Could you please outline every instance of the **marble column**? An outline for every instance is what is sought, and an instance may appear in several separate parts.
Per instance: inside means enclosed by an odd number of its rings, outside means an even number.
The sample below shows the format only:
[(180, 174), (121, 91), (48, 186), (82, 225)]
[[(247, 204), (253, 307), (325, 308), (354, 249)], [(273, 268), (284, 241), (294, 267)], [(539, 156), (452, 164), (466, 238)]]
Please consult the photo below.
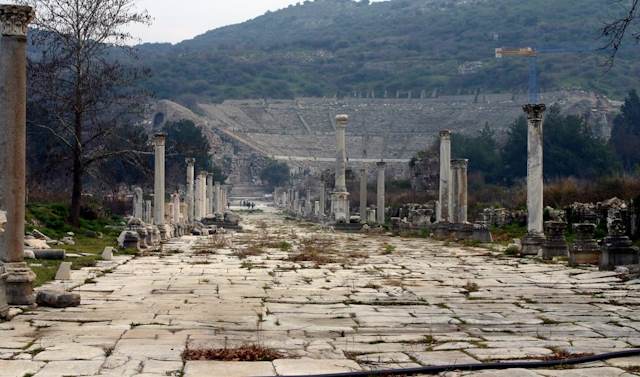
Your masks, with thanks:
[(451, 134), (449, 130), (444, 130), (440, 132), (440, 167), (439, 190), (439, 197), (440, 209), (437, 215), (438, 222), (451, 222), (451, 151)]
[(219, 182), (215, 182), (214, 185), (214, 195), (215, 201), (214, 199), (215, 206), (214, 211), (216, 215), (218, 214), (222, 214), (224, 213), (222, 205), (222, 196), (221, 183)]
[(195, 165), (195, 159), (191, 158), (186, 159), (187, 167), (187, 195), (186, 199), (187, 209), (187, 214), (188, 222), (191, 223), (195, 218), (195, 198), (194, 187)]
[(336, 115), (336, 161), (335, 184), (334, 191), (332, 195), (332, 213), (334, 221), (340, 223), (349, 223), (350, 218), (349, 209), (349, 194), (346, 187), (346, 130), (349, 118), (347, 115)]
[(181, 222), (181, 217), (180, 213), (181, 203), (180, 194), (176, 192), (176, 193), (172, 194), (172, 202), (173, 206), (172, 219), (172, 223), (175, 224), (180, 224)]
[(319, 206), (320, 204), (319, 210), (320, 216), (325, 216), (326, 212), (326, 184), (324, 180), (322, 180), (321, 183), (320, 187), (320, 191)]
[(464, 159), (456, 159), (451, 161), (452, 171), (452, 222), (458, 224), (464, 224), (468, 222), (468, 195), (467, 180), (468, 160)]
[(166, 134), (159, 133), (154, 135), (155, 161), (154, 188), (154, 224), (158, 227), (161, 234), (161, 237), (164, 241), (170, 237), (165, 226), (165, 152)]
[(386, 163), (381, 161), (376, 164), (377, 166), (377, 216), (376, 220), (379, 225), (385, 225), (385, 175)]
[(201, 179), (200, 175), (198, 175), (195, 180), (195, 190), (194, 197), (195, 205), (194, 214), (194, 218), (197, 222), (201, 220), (200, 216), (202, 211), (201, 210), (202, 203), (201, 202), (201, 182), (200, 184)]
[(153, 220), (152, 213), (152, 204), (151, 200), (146, 200), (145, 202), (144, 221), (145, 223), (150, 224), (152, 223), (152, 218)]
[(206, 193), (206, 215), (208, 215), (213, 214), (214, 188), (214, 181), (213, 176), (212, 174), (208, 174), (206, 180), (207, 184)]
[(522, 255), (536, 255), (541, 251), (544, 240), (543, 213), (543, 118), (546, 107), (544, 104), (530, 104), (524, 106), (523, 109), (527, 115), (528, 131), (527, 170), (527, 199), (528, 221), (528, 233), (522, 240)]
[(143, 208), (144, 196), (142, 188), (138, 187), (134, 187), (133, 208), (133, 217), (142, 220), (143, 218)]
[(198, 219), (202, 220), (207, 214), (207, 202), (206, 198), (207, 192), (207, 171), (200, 171), (198, 178), (198, 183), (199, 185), (198, 190), (199, 196), (198, 200), (200, 204), (199, 208), (199, 212), (197, 215)]
[(368, 174), (366, 166), (360, 169), (360, 223), (366, 223), (367, 221), (366, 217), (368, 196)]
[(305, 211), (305, 216), (309, 216), (312, 214), (313, 208), (312, 197), (312, 193), (311, 189), (308, 188), (306, 191)]
[(26, 160), (26, 69), (27, 27), (35, 15), (33, 9), (27, 6), (7, 5), (0, 5), (0, 184), (0, 212), (4, 218), (4, 228), (0, 232), (0, 290), (5, 291), (0, 294), (0, 315), (6, 314), (7, 305), (29, 305), (34, 304), (33, 283), (35, 275), (24, 261), (24, 234), (26, 185), (25, 180)]

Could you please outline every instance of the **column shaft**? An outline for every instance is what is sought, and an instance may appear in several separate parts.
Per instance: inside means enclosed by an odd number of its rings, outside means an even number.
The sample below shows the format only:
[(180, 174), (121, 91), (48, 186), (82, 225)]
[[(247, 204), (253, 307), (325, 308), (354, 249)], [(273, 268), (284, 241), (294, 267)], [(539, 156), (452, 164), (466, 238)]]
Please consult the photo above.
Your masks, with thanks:
[(385, 172), (386, 164), (383, 162), (378, 162), (377, 165), (378, 170), (377, 171), (377, 223), (384, 226), (385, 220)]
[(544, 105), (536, 105), (525, 107), (528, 117), (528, 144), (527, 183), (527, 198), (528, 220), (528, 232), (534, 234), (544, 234), (543, 219), (543, 126), (542, 115), (545, 110)]
[(452, 172), (452, 223), (468, 223), (467, 212), (468, 207), (467, 202), (468, 193), (467, 192), (467, 172), (468, 160), (462, 159), (451, 160)]
[(195, 173), (195, 159), (187, 159), (187, 196), (186, 200), (187, 204), (187, 215), (189, 223), (193, 221), (195, 217), (194, 177)]
[(440, 211), (438, 215), (438, 221), (443, 222), (451, 222), (451, 168), (450, 164), (451, 156), (451, 146), (450, 131), (446, 130), (440, 131), (440, 167), (439, 190), (439, 195)]
[(367, 209), (368, 193), (368, 189), (367, 185), (368, 175), (366, 166), (360, 170), (360, 223), (366, 223), (367, 221), (366, 215)]

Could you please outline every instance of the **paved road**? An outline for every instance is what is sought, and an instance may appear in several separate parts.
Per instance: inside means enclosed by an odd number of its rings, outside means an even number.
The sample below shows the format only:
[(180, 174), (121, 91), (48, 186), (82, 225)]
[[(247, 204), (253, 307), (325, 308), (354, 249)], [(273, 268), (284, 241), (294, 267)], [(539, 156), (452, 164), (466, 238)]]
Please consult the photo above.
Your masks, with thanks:
[[(492, 360), (536, 359), (571, 353), (596, 353), (640, 347), (640, 281), (620, 281), (614, 274), (501, 256), (485, 249), (461, 247), (423, 239), (412, 239), (373, 235), (335, 234), (314, 225), (297, 223), (268, 211), (245, 217), (246, 233), (227, 234), (224, 239), (185, 237), (165, 245), (162, 254), (131, 259), (124, 257), (98, 267), (111, 272), (93, 279), (97, 269), (74, 271), (75, 290), (83, 295), (83, 306), (66, 310), (40, 309), (16, 317), (13, 321), (0, 324), (0, 376), (226, 376), (262, 376), (484, 362)], [(494, 371), (472, 374), (476, 376), (632, 376), (640, 370), (640, 357), (584, 365), (579, 369)], [(281, 358), (272, 362), (243, 363), (239, 362), (182, 361), (184, 349), (235, 348), (244, 344), (254, 344), (281, 352)], [(453, 371), (446, 376), (470, 375)]]

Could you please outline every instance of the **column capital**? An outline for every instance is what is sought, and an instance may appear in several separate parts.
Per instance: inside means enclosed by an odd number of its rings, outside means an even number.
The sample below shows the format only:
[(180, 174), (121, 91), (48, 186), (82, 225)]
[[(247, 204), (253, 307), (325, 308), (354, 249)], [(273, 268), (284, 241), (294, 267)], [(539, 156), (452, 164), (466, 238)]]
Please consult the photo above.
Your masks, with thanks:
[(28, 24), (32, 21), (35, 16), (35, 12), (32, 7), (28, 6), (10, 5), (0, 5), (0, 33), (4, 36), (26, 36)]
[(386, 166), (386, 162), (382, 161), (380, 161), (376, 163), (377, 167), (380, 168), (384, 168)]
[(451, 135), (451, 130), (445, 129), (447, 130), (441, 130), (439, 134), (441, 138), (449, 138)]
[(195, 166), (195, 162), (196, 162), (195, 158), (186, 158), (185, 161), (187, 165), (191, 167), (194, 166)]
[(546, 105), (544, 104), (528, 104), (524, 106), (523, 105), (523, 109), (526, 114), (529, 121), (541, 121), (542, 119), (543, 113), (544, 113), (546, 109)]
[(154, 135), (154, 144), (157, 146), (164, 146), (165, 144), (166, 138), (166, 134), (162, 133), (157, 133), (155, 134)]
[(340, 114), (336, 116), (336, 126), (339, 127), (346, 128), (349, 120), (349, 116), (345, 114)]
[(203, 170), (199, 172), (199, 176), (203, 177), (202, 176), (206, 177), (208, 174), (208, 172)]
[(452, 158), (451, 163), (452, 168), (467, 168), (468, 166), (469, 160), (467, 159), (453, 159)]

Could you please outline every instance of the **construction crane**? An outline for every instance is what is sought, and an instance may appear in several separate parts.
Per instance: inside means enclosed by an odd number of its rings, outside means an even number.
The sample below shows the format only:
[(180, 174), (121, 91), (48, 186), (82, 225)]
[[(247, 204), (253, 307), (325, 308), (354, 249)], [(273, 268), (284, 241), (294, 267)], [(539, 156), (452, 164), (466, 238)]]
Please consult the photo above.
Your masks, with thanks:
[(530, 47), (526, 47), (524, 48), (496, 48), (495, 53), (496, 58), (500, 59), (506, 57), (524, 57), (529, 59), (529, 102), (534, 104), (539, 102), (538, 74), (537, 69), (537, 59), (540, 54), (557, 53), (577, 53), (594, 52), (594, 49), (588, 48), (544, 48), (538, 49)]

